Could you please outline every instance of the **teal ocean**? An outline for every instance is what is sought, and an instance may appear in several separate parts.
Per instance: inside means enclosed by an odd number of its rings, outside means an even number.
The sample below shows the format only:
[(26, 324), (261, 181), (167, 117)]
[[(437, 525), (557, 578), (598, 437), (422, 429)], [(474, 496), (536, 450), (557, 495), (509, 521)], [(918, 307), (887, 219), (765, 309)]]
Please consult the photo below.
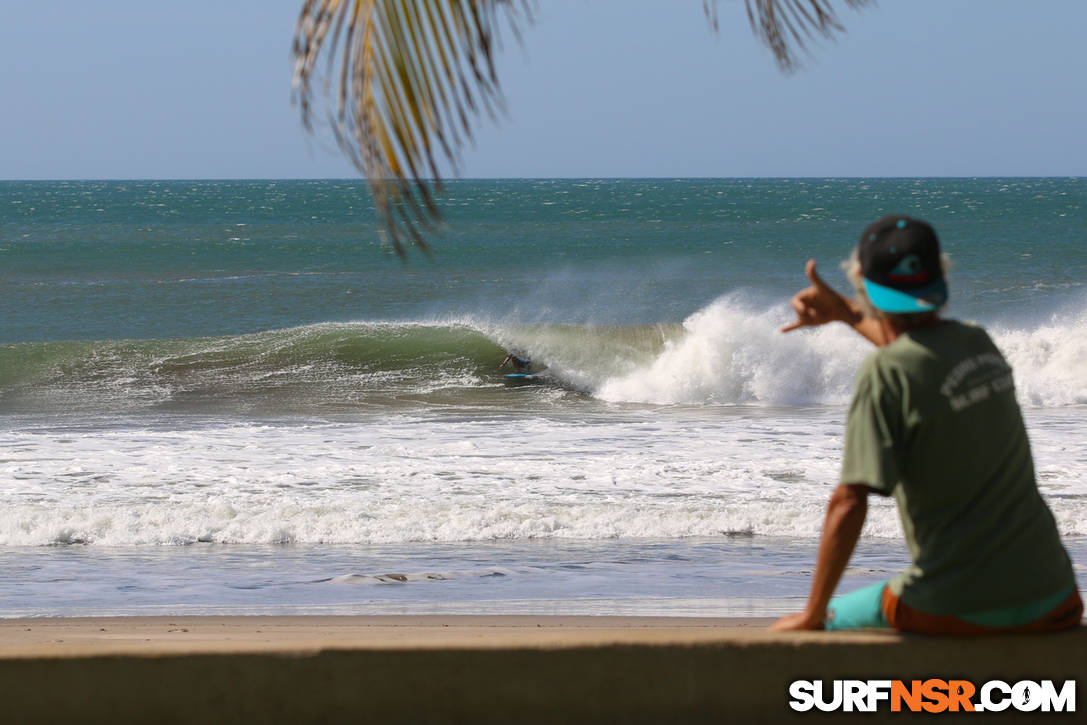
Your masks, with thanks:
[(678, 322), (726, 292), (743, 291), (767, 305), (793, 292), (806, 257), (820, 258), (827, 270), (846, 255), (865, 223), (885, 213), (908, 213), (933, 221), (956, 261), (954, 308), (958, 314), (983, 318), (1039, 321), (1065, 304), (1075, 305), (1084, 288), (1087, 179), (858, 179), (700, 180), (588, 180), (452, 181), (441, 196), (447, 224), (428, 258), (415, 254), (404, 266), (381, 251), (365, 186), (360, 182), (314, 181), (194, 182), (0, 182), (3, 306), (0, 310), (0, 341), (167, 339), (236, 335), (329, 322), (410, 321), (474, 317), (532, 323), (648, 324)]
[[(985, 324), (1014, 367), (1042, 485), (1082, 576), (1087, 554), (1087, 445), (1081, 433), (1087, 409), (1087, 178), (893, 179), (464, 180), (448, 182), (439, 199), (446, 218), (427, 255), (414, 248), (403, 261), (381, 246), (366, 186), (361, 181), (0, 181), (0, 615), (180, 612), (493, 612), (774, 614), (803, 599), (826, 497), (836, 478), (845, 406), (866, 347), (845, 329), (779, 333), (809, 257), (841, 291), (847, 287), (839, 266), (868, 222), (890, 212), (931, 220), (953, 260), (950, 316)], [(888, 576), (906, 561), (893, 505), (875, 505), (848, 586)], [(515, 385), (496, 368), (508, 351), (530, 359), (539, 376)]]

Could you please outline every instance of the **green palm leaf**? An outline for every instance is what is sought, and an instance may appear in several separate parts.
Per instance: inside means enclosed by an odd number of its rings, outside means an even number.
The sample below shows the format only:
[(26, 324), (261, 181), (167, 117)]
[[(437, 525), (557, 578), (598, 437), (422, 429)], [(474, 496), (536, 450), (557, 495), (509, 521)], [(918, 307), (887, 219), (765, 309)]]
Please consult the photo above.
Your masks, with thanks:
[[(440, 159), (446, 159), (455, 170), (461, 145), (472, 137), (471, 122), (483, 112), (493, 117), (503, 104), (493, 61), (502, 24), (515, 34), (531, 22), (532, 0), (305, 0), (297, 25), (292, 53), (296, 94), (306, 129), (313, 129), (314, 93), (320, 56), (325, 55), (328, 69), (322, 89), (329, 103), (330, 121), (340, 148), (369, 181), (383, 237), (402, 258), (407, 240), (426, 252), (426, 235), (434, 230), (441, 218), (433, 193), (441, 188)], [(750, 23), (756, 34), (773, 52), (783, 70), (792, 70), (798, 65), (797, 54), (815, 34), (828, 35), (841, 29), (829, 0), (745, 0)], [(704, 10), (716, 28), (716, 0), (704, 0)], [(843, 0), (847, 5), (860, 6), (871, 0)], [(334, 101), (331, 82), (339, 72)]]

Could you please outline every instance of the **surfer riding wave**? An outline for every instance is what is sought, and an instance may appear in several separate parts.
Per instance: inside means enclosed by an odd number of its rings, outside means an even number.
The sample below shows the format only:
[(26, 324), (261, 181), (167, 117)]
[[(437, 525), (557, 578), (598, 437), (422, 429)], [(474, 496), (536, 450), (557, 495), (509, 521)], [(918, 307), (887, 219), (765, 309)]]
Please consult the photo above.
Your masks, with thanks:
[(525, 373), (530, 372), (531, 366), (531, 361), (517, 356), (510, 352), (498, 367), (503, 370), (509, 364), (515, 373)]

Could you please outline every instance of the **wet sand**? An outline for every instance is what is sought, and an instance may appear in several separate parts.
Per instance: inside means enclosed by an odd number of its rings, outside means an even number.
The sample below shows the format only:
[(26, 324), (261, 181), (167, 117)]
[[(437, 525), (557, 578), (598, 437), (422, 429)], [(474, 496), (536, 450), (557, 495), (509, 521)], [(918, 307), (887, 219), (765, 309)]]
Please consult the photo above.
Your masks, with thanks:
[[(1073, 679), (1087, 685), (1087, 629), (1059, 635), (1011, 636), (981, 640), (906, 637), (884, 632), (774, 634), (766, 631), (767, 619), (494, 616), (228, 617), (216, 616), (0, 620), (0, 696), (7, 722), (375, 722), (773, 722), (814, 716), (789, 710), (788, 684), (797, 679), (896, 679), (959, 678), (972, 680)], [(904, 712), (853, 716), (870, 722), (911, 720)]]

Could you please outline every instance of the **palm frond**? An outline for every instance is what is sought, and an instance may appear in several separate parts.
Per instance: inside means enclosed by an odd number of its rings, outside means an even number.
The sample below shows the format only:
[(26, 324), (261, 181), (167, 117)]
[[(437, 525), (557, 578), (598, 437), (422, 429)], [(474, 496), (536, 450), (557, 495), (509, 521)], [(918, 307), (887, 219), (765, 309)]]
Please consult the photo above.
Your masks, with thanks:
[[(756, 36), (771, 49), (780, 68), (785, 72), (795, 71), (800, 65), (799, 53), (807, 50), (808, 44), (815, 36), (830, 37), (844, 30), (836, 14), (831, 0), (745, 0), (749, 22)], [(845, 5), (858, 9), (866, 5), (874, 4), (875, 0), (844, 0)], [(716, 22), (715, 0), (704, 0), (706, 11), (712, 22)]]
[[(295, 95), (306, 129), (313, 129), (315, 85), (319, 75), (318, 61), (324, 48), (328, 64), (322, 92), (330, 99), (330, 120), (338, 145), (369, 181), (383, 234), (396, 253), (403, 258), (407, 239), (426, 252), (425, 234), (434, 230), (440, 217), (433, 193), (442, 186), (439, 165), (444, 158), (455, 170), (460, 147), (472, 137), (471, 121), (482, 112), (494, 116), (503, 106), (493, 61), (503, 20), (515, 33), (531, 20), (531, 0), (306, 0), (297, 24), (292, 51)], [(330, 98), (335, 65), (339, 67), (334, 104)]]
[[(312, 130), (319, 57), (324, 53), (328, 64), (322, 91), (329, 100), (329, 119), (340, 148), (369, 181), (383, 237), (402, 258), (408, 239), (426, 253), (426, 234), (434, 230), (441, 218), (433, 193), (441, 188), (440, 162), (444, 159), (456, 170), (459, 150), (472, 136), (471, 122), (482, 113), (494, 117), (503, 104), (493, 60), (503, 23), (515, 34), (532, 20), (533, 0), (305, 0), (295, 31), (293, 50), (295, 96), (306, 128)], [(798, 55), (815, 36), (830, 36), (842, 30), (830, 0), (745, 0), (749, 22), (757, 37), (771, 49), (780, 67), (787, 72), (799, 66)], [(717, 28), (717, 0), (702, 0), (710, 24)], [(860, 7), (875, 0), (842, 0), (847, 6)], [(333, 103), (332, 82), (338, 64), (338, 82)]]

